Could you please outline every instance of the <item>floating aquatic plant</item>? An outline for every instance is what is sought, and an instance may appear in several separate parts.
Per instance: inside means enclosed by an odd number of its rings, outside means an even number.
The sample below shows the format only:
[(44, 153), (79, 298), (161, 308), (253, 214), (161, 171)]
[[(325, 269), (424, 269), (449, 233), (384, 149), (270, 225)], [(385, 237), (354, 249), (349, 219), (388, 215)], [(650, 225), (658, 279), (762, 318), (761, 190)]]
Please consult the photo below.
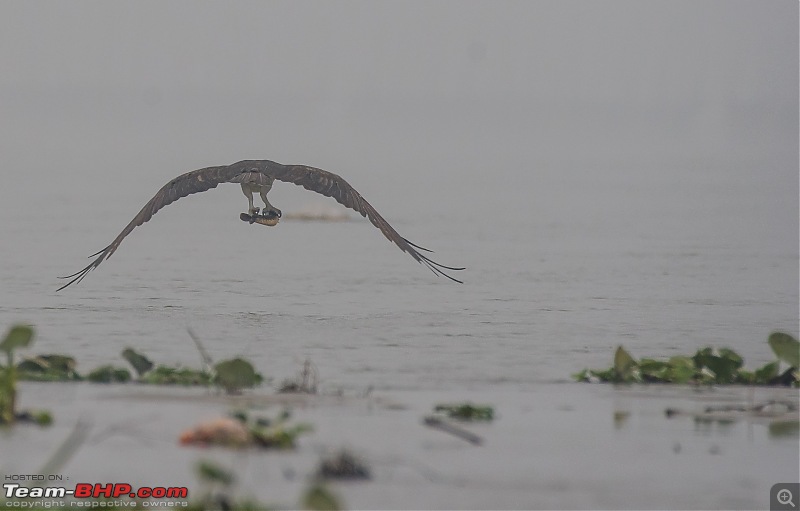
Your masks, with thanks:
[(494, 411), (492, 406), (486, 405), (478, 405), (468, 402), (449, 404), (439, 404), (434, 407), (434, 412), (444, 413), (449, 418), (467, 421), (492, 421), (494, 418)]
[[(613, 383), (734, 384), (800, 386), (800, 344), (792, 335), (776, 332), (769, 336), (768, 343), (777, 359), (753, 371), (744, 370), (744, 358), (733, 350), (726, 348), (716, 350), (710, 347), (699, 349), (693, 356), (677, 356), (664, 360), (645, 358), (637, 361), (621, 346), (616, 349), (612, 367), (604, 370), (585, 369), (573, 375), (577, 381), (586, 382), (594, 380)], [(781, 363), (787, 364), (788, 368), (781, 372)]]
[(32, 327), (27, 325), (16, 325), (11, 327), (4, 338), (0, 343), (0, 351), (5, 352), (7, 362), (5, 366), (0, 366), (0, 424), (11, 424), (16, 421), (33, 422), (42, 425), (49, 425), (52, 421), (51, 415), (47, 412), (39, 411), (35, 412), (25, 411), (17, 411), (16, 406), (17, 388), (16, 388), (18, 373), (14, 360), (15, 350), (29, 346), (34, 337), (34, 331)]

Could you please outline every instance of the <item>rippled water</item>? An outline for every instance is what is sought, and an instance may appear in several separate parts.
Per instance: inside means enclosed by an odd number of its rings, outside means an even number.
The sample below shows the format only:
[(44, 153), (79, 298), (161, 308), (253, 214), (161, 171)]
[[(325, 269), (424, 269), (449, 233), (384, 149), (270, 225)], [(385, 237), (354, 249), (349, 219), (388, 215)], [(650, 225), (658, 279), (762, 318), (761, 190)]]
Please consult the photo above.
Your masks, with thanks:
[[(160, 363), (197, 365), (200, 359), (186, 331), (192, 327), (215, 359), (241, 355), (251, 358), (262, 372), (279, 379), (292, 375), (306, 357), (317, 364), (324, 389), (408, 388), (413, 389), (523, 387), (543, 381), (564, 380), (580, 368), (608, 366), (615, 346), (622, 343), (638, 356), (666, 356), (692, 352), (702, 345), (729, 346), (744, 354), (748, 367), (773, 359), (765, 340), (771, 330), (798, 331), (798, 257), (789, 206), (769, 204), (781, 183), (760, 180), (745, 169), (733, 174), (664, 169), (657, 175), (640, 176), (606, 170), (522, 174), (509, 188), (510, 170), (490, 180), (445, 186), (400, 188), (405, 195), (414, 194), (413, 209), (372, 180), (365, 180), (378, 199), (361, 190), (400, 232), (414, 242), (434, 249), (440, 263), (466, 266), (463, 286), (438, 278), (391, 245), (364, 218), (335, 224), (283, 220), (277, 227), (250, 226), (236, 219), (247, 203), (235, 184), (181, 200), (132, 233), (114, 256), (80, 283), (56, 294), (57, 277), (83, 267), (83, 257), (106, 245), (170, 174), (140, 180), (134, 194), (101, 183), (85, 189), (86, 180), (73, 180), (57, 215), (29, 214), (13, 189), (3, 191), (9, 217), (2, 224), (4, 261), (0, 275), (0, 323), (29, 321), (39, 328), (34, 351), (69, 353), (77, 358), (83, 371), (118, 359), (125, 346), (136, 347)], [(300, 209), (291, 184), (275, 184), (271, 201), (286, 212)], [(45, 200), (56, 199), (56, 190), (43, 190)], [(20, 177), (20, 190), (33, 178)]]

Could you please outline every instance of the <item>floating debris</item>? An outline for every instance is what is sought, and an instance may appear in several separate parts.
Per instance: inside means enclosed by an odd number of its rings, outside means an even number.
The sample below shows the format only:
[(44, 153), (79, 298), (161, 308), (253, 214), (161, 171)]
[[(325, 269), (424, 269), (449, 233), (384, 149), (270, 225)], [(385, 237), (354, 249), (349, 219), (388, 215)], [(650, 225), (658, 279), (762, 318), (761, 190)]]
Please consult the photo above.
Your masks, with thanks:
[(276, 419), (271, 419), (262, 417), (251, 419), (245, 411), (237, 411), (226, 417), (209, 420), (183, 432), (180, 436), (180, 443), (184, 445), (217, 445), (231, 447), (247, 447), (252, 446), (271, 449), (292, 449), (296, 447), (297, 438), (302, 434), (313, 430), (310, 425), (303, 423), (291, 425), (287, 423), (291, 414), (285, 411)]
[(203, 446), (214, 445), (218, 445), (230, 447), (243, 447), (251, 444), (253, 439), (248, 429), (241, 421), (227, 417), (222, 417), (203, 422), (192, 428), (181, 433), (179, 442), (183, 445), (199, 445)]
[(318, 371), (310, 359), (306, 359), (300, 372), (295, 379), (285, 379), (278, 391), (280, 393), (293, 393), (316, 394), (318, 387)]
[(462, 439), (475, 445), (480, 445), (484, 441), (481, 437), (441, 417), (431, 415), (425, 417), (423, 420), (423, 424), (432, 428), (445, 432)]
[(746, 418), (765, 418), (787, 420), (798, 418), (798, 403), (787, 400), (769, 400), (762, 403), (747, 405), (724, 405), (716, 406), (710, 405), (705, 407), (702, 412), (686, 412), (673, 408), (667, 408), (664, 413), (667, 418), (679, 416), (690, 416), (697, 419), (706, 420), (732, 420)]

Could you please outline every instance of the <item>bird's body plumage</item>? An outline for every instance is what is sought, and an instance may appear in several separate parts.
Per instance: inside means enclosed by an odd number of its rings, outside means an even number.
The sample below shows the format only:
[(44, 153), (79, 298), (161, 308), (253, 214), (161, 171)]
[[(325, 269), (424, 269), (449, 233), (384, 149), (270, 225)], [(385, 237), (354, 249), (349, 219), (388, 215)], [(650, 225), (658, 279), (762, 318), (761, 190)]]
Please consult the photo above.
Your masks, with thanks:
[(252, 192), (261, 192), (266, 208), (281, 214), (266, 201), (266, 195), (275, 180), (292, 183), (334, 199), (341, 204), (361, 214), (382, 232), (384, 236), (417, 261), (426, 265), (434, 272), (457, 282), (461, 282), (443, 271), (464, 269), (445, 266), (431, 260), (419, 251), (431, 252), (403, 238), (348, 182), (336, 174), (320, 169), (303, 165), (284, 165), (268, 160), (245, 160), (226, 166), (214, 166), (191, 171), (174, 178), (161, 188), (108, 246), (89, 257), (98, 257), (82, 270), (64, 278), (70, 279), (60, 290), (81, 280), (115, 252), (125, 237), (137, 227), (150, 220), (159, 210), (181, 198), (217, 187), (220, 183), (239, 183), (250, 202), (250, 213), (253, 214)]

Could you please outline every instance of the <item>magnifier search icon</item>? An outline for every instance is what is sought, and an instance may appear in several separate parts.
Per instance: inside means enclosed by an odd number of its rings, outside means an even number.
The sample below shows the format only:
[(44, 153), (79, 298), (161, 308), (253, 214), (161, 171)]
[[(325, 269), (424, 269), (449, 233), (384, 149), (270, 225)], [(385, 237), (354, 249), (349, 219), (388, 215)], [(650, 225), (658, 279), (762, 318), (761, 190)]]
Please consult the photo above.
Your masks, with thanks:
[(777, 498), (778, 502), (782, 505), (786, 505), (788, 504), (792, 506), (792, 508), (797, 508), (793, 502), (793, 496), (792, 492), (786, 489), (781, 489), (777, 494)]

